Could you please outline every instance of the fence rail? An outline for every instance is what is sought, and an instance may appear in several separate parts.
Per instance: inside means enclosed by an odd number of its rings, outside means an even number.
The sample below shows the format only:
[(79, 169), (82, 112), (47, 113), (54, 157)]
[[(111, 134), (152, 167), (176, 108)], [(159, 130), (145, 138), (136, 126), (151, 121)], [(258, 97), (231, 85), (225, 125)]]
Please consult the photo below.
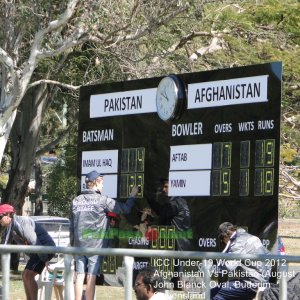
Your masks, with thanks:
[[(73, 255), (81, 255), (120, 256), (124, 258), (125, 273), (124, 298), (127, 300), (132, 300), (133, 270), (134, 257), (174, 258), (197, 260), (214, 260), (218, 259), (231, 260), (236, 260), (269, 261), (273, 261), (278, 264), (281, 272), (287, 272), (287, 263), (300, 263), (300, 256), (280, 255), (269, 255), (231, 254), (215, 252), (178, 251), (164, 250), (127, 249), (120, 248), (116, 249), (109, 248), (99, 249), (92, 248), (64, 247), (34, 246), (12, 245), (0, 245), (0, 250), (2, 266), (2, 300), (9, 300), (10, 264), (11, 253), (60, 253), (64, 255), (64, 264), (65, 270), (70, 270)], [(64, 277), (65, 285), (64, 289), (65, 295), (64, 300), (71, 300), (71, 291), (73, 287), (71, 272), (64, 271)], [(202, 264), (204, 275), (204, 287), (205, 299), (210, 299), (210, 287), (209, 282), (211, 278), (206, 264)], [(280, 289), (279, 300), (287, 300), (287, 276), (280, 276), (279, 281), (279, 287)]]

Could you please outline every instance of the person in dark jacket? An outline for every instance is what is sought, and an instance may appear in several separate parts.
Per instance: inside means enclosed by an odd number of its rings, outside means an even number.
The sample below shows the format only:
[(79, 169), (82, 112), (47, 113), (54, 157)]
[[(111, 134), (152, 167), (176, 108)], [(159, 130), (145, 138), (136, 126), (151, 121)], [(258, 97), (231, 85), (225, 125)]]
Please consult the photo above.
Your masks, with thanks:
[[(180, 231), (181, 232), (189, 230), (191, 227), (191, 220), (190, 211), (186, 200), (181, 197), (168, 197), (169, 189), (169, 184), (168, 179), (161, 179), (162, 187), (162, 197), (166, 199), (165, 203), (161, 203), (154, 199), (146, 198), (152, 210), (159, 216), (161, 225), (167, 225), (174, 226), (176, 231)], [(190, 247), (190, 243), (189, 239), (185, 238), (176, 239), (176, 250), (185, 251), (191, 250)]]
[[(296, 273), (293, 277), (293, 273), (289, 276), (285, 274), (281, 276), (288, 276), (287, 279), (288, 279), (287, 284), (287, 296), (286, 300), (299, 300), (300, 298), (300, 272)], [(262, 294), (261, 300), (279, 300), (279, 296), (280, 292), (279, 288), (279, 284), (276, 284), (272, 283), (269, 287), (264, 290)]]
[[(101, 194), (104, 182), (104, 177), (96, 171), (92, 171), (87, 174), (85, 180), (86, 188), (80, 195), (73, 199), (71, 207), (70, 226), (70, 240), (71, 246), (86, 248), (107, 248), (110, 240), (106, 238), (106, 234), (109, 227), (109, 222), (108, 213), (111, 212), (118, 214), (122, 213), (127, 214), (131, 211), (135, 201), (135, 197), (138, 192), (138, 188), (134, 186), (127, 201), (124, 203), (120, 202)], [(87, 300), (94, 300), (96, 277), (100, 271), (100, 266), (102, 258), (97, 255), (91, 256), (75, 255), (75, 270), (76, 274), (75, 285), (75, 300), (81, 300), (84, 280), (86, 275), (87, 280), (85, 296)]]
[[(191, 250), (190, 242), (187, 231), (191, 229), (191, 217), (189, 208), (186, 200), (181, 197), (176, 196), (172, 197), (169, 196), (169, 182), (167, 178), (163, 178), (165, 179), (161, 179), (162, 189), (161, 198), (159, 202), (155, 199), (146, 198), (152, 210), (159, 216), (161, 225), (174, 226), (175, 234), (180, 233), (181, 237), (175, 239), (175, 250), (182, 251), (186, 251)], [(180, 281), (180, 277), (173, 277), (171, 280), (174, 285), (174, 289), (179, 290), (178, 283)], [(174, 273), (179, 273), (183, 271), (183, 267), (178, 265), (174, 267)], [(181, 233), (186, 232), (186, 236)]]
[[(0, 204), (0, 225), (5, 228), (5, 230), (2, 239), (3, 244), (8, 244), (13, 240), (16, 244), (25, 245), (55, 246), (56, 246), (53, 240), (46, 230), (39, 224), (34, 222), (31, 218), (23, 216), (16, 216), (14, 207), (8, 204)], [(30, 259), (28, 261), (22, 274), (22, 277), (27, 300), (36, 300), (38, 295), (38, 287), (34, 277), (38, 274), (41, 274), (45, 266), (47, 266), (54, 255), (41, 253), (37, 254), (31, 253), (33, 254), (29, 254)]]
[[(228, 277), (228, 281), (222, 283), (218, 286), (212, 289), (211, 290), (211, 299), (216, 300), (227, 300), (231, 299), (240, 300), (251, 300), (255, 297), (258, 287), (269, 286), (270, 269), (265, 262), (248, 260), (245, 262), (242, 260), (227, 260), (227, 261), (218, 266), (221, 274)], [(218, 229), (218, 235), (220, 240), (225, 246), (223, 253), (250, 254), (258, 255), (269, 254), (268, 250), (263, 245), (259, 238), (246, 232), (243, 228), (239, 228), (235, 225), (229, 222), (223, 222)]]

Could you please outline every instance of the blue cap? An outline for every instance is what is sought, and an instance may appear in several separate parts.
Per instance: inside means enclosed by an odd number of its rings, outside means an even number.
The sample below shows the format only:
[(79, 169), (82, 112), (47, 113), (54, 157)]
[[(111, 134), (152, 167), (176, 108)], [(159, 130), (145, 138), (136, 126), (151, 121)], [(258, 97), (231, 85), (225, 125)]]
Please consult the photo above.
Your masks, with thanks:
[(94, 171), (89, 172), (86, 176), (86, 180), (91, 182), (95, 180), (99, 177), (103, 177), (103, 175), (94, 170)]

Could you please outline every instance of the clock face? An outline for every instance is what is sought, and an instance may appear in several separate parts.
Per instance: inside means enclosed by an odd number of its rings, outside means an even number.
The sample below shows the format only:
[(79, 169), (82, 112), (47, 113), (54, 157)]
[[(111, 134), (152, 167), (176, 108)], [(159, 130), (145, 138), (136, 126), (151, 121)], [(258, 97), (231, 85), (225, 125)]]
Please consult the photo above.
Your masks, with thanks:
[(157, 89), (156, 100), (157, 112), (160, 118), (164, 121), (168, 122), (173, 120), (177, 118), (183, 104), (183, 91), (178, 78), (174, 76), (168, 76), (163, 78), (160, 82)]

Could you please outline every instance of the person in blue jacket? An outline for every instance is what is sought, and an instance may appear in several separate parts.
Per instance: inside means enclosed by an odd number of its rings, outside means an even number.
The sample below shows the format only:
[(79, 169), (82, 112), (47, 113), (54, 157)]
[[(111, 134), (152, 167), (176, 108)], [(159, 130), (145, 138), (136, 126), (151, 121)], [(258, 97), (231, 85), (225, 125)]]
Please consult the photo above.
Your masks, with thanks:
[[(13, 241), (17, 244), (24, 245), (56, 246), (54, 241), (45, 229), (40, 224), (36, 223), (29, 217), (16, 215), (14, 207), (8, 204), (0, 204), (0, 224), (5, 230), (2, 239), (2, 244), (8, 244)], [(41, 253), (37, 254), (33, 253), (29, 255), (29, 259), (22, 274), (23, 283), (27, 300), (36, 300), (38, 296), (38, 288), (35, 276), (42, 273), (43, 269), (48, 265), (49, 261), (53, 258), (54, 254), (45, 254)]]

